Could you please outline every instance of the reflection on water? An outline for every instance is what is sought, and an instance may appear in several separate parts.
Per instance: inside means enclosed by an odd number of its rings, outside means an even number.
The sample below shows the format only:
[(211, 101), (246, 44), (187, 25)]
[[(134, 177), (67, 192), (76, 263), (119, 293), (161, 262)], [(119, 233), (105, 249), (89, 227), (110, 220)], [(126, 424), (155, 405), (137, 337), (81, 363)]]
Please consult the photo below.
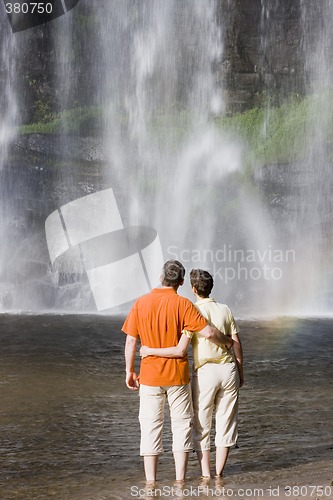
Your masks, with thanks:
[[(123, 357), (124, 335), (119, 331), (124, 318), (100, 316), (13, 316), (5, 315), (0, 317), (0, 380), (1, 400), (0, 421), (1, 499), (96, 499), (131, 498), (129, 486), (143, 484), (142, 462), (139, 456), (138, 396), (127, 390), (124, 383), (124, 364)], [(239, 448), (232, 450), (226, 470), (227, 478), (275, 470), (292, 465), (320, 460), (331, 455), (333, 428), (331, 416), (333, 409), (331, 394), (332, 372), (331, 360), (333, 319), (297, 319), (285, 318), (266, 322), (244, 321), (240, 323), (246, 359), (246, 386), (241, 390)], [(174, 475), (168, 420), (165, 435), (165, 454), (160, 458), (159, 481), (171, 481)], [(189, 475), (195, 483), (198, 479), (198, 467), (194, 455), (190, 457)]]

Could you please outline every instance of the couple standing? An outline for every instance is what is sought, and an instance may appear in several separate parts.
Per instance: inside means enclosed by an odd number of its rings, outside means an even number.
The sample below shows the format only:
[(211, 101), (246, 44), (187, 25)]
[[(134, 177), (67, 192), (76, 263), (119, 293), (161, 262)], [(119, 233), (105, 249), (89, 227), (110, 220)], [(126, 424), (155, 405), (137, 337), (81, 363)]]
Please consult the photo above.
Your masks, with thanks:
[[(164, 263), (161, 279), (162, 286), (139, 298), (133, 306), (122, 328), (127, 337), (125, 346), (126, 384), (129, 389), (137, 391), (140, 386), (140, 406), (139, 417), (141, 432), (140, 454), (144, 457), (144, 465), (147, 484), (153, 484), (156, 480), (158, 456), (163, 452), (162, 439), (165, 402), (167, 398), (170, 410), (176, 478), (180, 482), (185, 479), (189, 452), (192, 451), (192, 391), (193, 397), (194, 421), (193, 437), (203, 477), (210, 477), (210, 433), (213, 410), (216, 409), (216, 474), (221, 477), (229, 450), (237, 441), (238, 388), (243, 384), (242, 349), (237, 330), (231, 311), (226, 305), (219, 304), (209, 297), (213, 284), (213, 278), (208, 272), (201, 270), (192, 270), (190, 276), (192, 289), (197, 299), (196, 307), (187, 299), (178, 295), (177, 290), (184, 283), (185, 269), (179, 261), (171, 260)], [(138, 337), (142, 343), (141, 352), (140, 383), (134, 367)], [(192, 339), (194, 367), (191, 390), (187, 349)], [(229, 351), (232, 346), (234, 355)]]

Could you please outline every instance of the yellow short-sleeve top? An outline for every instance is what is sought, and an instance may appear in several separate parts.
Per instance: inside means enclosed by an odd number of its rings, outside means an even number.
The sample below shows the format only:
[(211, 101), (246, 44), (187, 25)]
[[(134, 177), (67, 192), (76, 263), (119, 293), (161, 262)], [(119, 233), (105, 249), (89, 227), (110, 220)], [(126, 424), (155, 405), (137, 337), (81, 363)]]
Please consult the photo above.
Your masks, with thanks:
[[(226, 335), (231, 336), (238, 333), (238, 329), (232, 313), (230, 309), (227, 305), (218, 303), (212, 298), (199, 299), (194, 305), (213, 327), (214, 326)], [(233, 356), (227, 349), (217, 346), (199, 334), (185, 330), (182, 332), (192, 339), (192, 343), (194, 363), (194, 369), (196, 370), (208, 362), (219, 363), (228, 363), (233, 362)]]

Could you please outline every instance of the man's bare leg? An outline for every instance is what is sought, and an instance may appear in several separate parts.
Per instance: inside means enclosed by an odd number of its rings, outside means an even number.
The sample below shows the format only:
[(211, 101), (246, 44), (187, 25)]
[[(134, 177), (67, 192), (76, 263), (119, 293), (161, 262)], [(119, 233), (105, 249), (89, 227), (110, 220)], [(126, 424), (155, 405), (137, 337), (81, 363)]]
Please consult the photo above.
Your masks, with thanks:
[(145, 455), (144, 458), (144, 467), (146, 479), (147, 484), (154, 484), (156, 481), (157, 471), (158, 455)]
[(217, 447), (216, 450), (216, 475), (218, 476), (222, 476), (224, 468), (225, 465), (227, 460), (230, 448), (231, 447)]
[(209, 449), (204, 451), (197, 451), (197, 455), (201, 470), (201, 473), (202, 477), (209, 477), (211, 476), (210, 469), (210, 453)]
[(183, 482), (185, 479), (186, 474), (189, 455), (189, 452), (174, 452), (175, 469), (176, 475), (176, 481)]

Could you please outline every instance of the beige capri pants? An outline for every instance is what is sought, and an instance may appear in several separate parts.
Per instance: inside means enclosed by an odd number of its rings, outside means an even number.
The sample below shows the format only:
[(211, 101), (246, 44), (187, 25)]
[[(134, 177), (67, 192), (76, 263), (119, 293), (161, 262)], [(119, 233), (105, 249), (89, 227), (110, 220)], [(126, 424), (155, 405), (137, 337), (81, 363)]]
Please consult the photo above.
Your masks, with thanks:
[(172, 446), (173, 452), (188, 452), (193, 449), (192, 438), (192, 419), (193, 413), (192, 406), (191, 389), (190, 384), (175, 386), (147, 386), (141, 384), (139, 392), (140, 398), (140, 406), (139, 417), (141, 432), (140, 455), (158, 455), (163, 453), (162, 437), (165, 401), (167, 400), (170, 408), (171, 426), (173, 439)]
[(193, 434), (195, 451), (205, 451), (210, 450), (210, 434), (212, 423), (213, 412), (215, 407), (215, 423), (216, 427), (215, 444), (216, 447), (229, 447), (236, 444), (238, 436), (238, 400), (239, 378), (237, 367), (234, 362), (230, 363), (220, 364), (210, 362), (205, 364), (194, 372), (192, 380), (192, 391), (194, 415), (194, 430)]

